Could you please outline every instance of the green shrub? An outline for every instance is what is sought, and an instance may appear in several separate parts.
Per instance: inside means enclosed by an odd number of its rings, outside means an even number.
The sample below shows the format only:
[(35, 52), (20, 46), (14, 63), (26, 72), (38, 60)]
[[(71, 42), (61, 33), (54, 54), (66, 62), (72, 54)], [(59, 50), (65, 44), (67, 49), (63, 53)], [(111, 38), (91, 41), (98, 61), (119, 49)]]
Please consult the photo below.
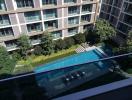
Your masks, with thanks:
[(55, 51), (66, 49), (66, 44), (64, 40), (60, 39), (58, 40), (56, 40), (55, 43)]
[(86, 42), (86, 39), (85, 34), (79, 33), (80, 34), (76, 34), (74, 37), (75, 42), (76, 44), (80, 44)]
[(15, 51), (12, 55), (11, 53), (13, 59), (16, 61), (20, 60), (21, 58), (21, 56), (19, 52)]
[(51, 34), (47, 32), (45, 32), (42, 34), (41, 41), (41, 46), (43, 50), (42, 54), (43, 53), (45, 55), (49, 55), (54, 52), (54, 45), (53, 38)]
[(66, 47), (67, 49), (71, 47), (71, 46), (75, 44), (75, 42), (73, 38), (74, 37), (68, 37), (64, 39), (65, 43), (66, 43)]
[(48, 63), (52, 61), (53, 61), (66, 57), (76, 53), (75, 51), (71, 51), (69, 52), (61, 55), (55, 56), (53, 57), (48, 59), (39, 61), (37, 62), (33, 62), (32, 65), (34, 67), (40, 66), (40, 65)]
[(41, 46), (37, 46), (34, 48), (34, 52), (32, 52), (36, 55), (41, 55), (42, 53), (42, 47)]
[(96, 33), (94, 30), (89, 30), (85, 32), (86, 41), (89, 42), (91, 43), (89, 44), (95, 44), (100, 42), (100, 36), (97, 34)]

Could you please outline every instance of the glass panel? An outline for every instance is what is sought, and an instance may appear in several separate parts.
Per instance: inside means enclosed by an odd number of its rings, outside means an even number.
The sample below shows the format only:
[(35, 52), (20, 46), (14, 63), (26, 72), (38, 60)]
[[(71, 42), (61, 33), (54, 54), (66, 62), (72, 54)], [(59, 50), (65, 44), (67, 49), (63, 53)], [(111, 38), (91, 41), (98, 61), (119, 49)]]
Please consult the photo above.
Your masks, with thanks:
[(0, 15), (0, 26), (10, 25), (9, 16), (7, 15)]
[(38, 21), (41, 19), (40, 14), (41, 13), (37, 11), (35, 12), (27, 12), (25, 13), (25, 17), (27, 22)]
[(27, 7), (33, 7), (33, 0), (16, 0), (17, 6), (18, 8)]
[(13, 35), (13, 31), (12, 28), (2, 28), (4, 29), (0, 29), (0, 37), (6, 36)]

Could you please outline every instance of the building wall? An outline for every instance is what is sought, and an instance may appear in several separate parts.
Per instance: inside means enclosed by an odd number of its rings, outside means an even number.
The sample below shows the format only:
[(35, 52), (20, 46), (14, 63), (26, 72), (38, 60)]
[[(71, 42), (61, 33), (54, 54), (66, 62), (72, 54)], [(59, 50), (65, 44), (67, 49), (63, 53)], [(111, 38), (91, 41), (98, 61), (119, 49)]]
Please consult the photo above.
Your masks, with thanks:
[[(101, 8), (100, 17), (101, 18), (108, 20), (111, 24), (111, 25), (115, 27), (117, 31), (120, 35), (121, 36), (126, 37), (128, 32), (131, 30), (132, 30), (132, 0), (102, 0), (102, 4)], [(125, 9), (129, 9), (129, 13), (128, 11), (125, 11)], [(126, 16), (125, 18), (123, 17)]]
[[(0, 12), (0, 15), (5, 15), (6, 13), (9, 17), (10, 25), (8, 25), (8, 27), (11, 27), (13, 32), (13, 35), (11, 36), (6, 36), (6, 38), (2, 37), (2, 41), (0, 41), (0, 43), (5, 44), (5, 40), (7, 43), (7, 41), (15, 39), (15, 40), (19, 38), (20, 34), (22, 34), (24, 33), (30, 36), (38, 35), (36, 34), (41, 35), (39, 34), (43, 32), (30, 32), (30, 34), (28, 33), (27, 28), (27, 24), (41, 23), (43, 28), (42, 28), (43, 30), (41, 31), (45, 31), (45, 27), (46, 27), (44, 23), (47, 21), (56, 20), (57, 20), (58, 24), (58, 28), (54, 30), (50, 29), (47, 31), (51, 32), (56, 31), (61, 31), (62, 33), (62, 37), (59, 38), (69, 37), (68, 36), (68, 28), (75, 27), (77, 27), (78, 31), (79, 32), (83, 32), (83, 25), (91, 24), (95, 24), (94, 23), (96, 19), (97, 14), (96, 13), (97, 6), (99, 1), (97, 0), (92, 0), (94, 1), (88, 0), (77, 0), (77, 2), (75, 3), (64, 3), (64, 0), (56, 0), (57, 4), (58, 5), (42, 5), (42, 1), (40, 0), (32, 0), (33, 2), (33, 6), (29, 7), (23, 7), (19, 8), (18, 9), (16, 0), (5, 0), (5, 2), (6, 10), (2, 10), (2, 12)], [(79, 22), (80, 23), (72, 26), (68, 26), (68, 17), (69, 19), (68, 11), (68, 7), (72, 7), (70, 6), (77, 6), (79, 8), (80, 12), (81, 13), (75, 14), (70, 15), (70, 17), (74, 17), (78, 16)], [(80, 24), (82, 13), (82, 9), (81, 9), (83, 5), (88, 4), (93, 5), (92, 12), (85, 13), (91, 15), (91, 21), (86, 23)], [(41, 20), (34, 20), (30, 22), (26, 22), (25, 18), (25, 14), (26, 12), (30, 12), (32, 11), (36, 11), (41, 12), (40, 14)], [(44, 18), (45, 13), (42, 12), (46, 9), (57, 9), (57, 18), (45, 19)], [(0, 26), (0, 30), (4, 28), (7, 28), (7, 25), (5, 26)], [(86, 15), (84, 13), (83, 12), (83, 15)], [(38, 17), (33, 17), (36, 18)]]

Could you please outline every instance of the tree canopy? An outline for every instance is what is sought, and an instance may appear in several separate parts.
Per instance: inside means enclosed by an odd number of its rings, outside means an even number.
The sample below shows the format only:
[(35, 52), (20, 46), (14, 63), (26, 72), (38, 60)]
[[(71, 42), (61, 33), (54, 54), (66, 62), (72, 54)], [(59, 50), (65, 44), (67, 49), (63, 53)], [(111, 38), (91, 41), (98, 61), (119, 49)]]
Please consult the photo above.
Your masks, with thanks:
[(52, 35), (46, 31), (46, 32), (43, 33), (41, 39), (41, 46), (43, 50), (42, 53), (45, 55), (50, 55), (54, 50), (54, 44)]
[(86, 41), (85, 34), (79, 33), (80, 34), (76, 34), (74, 37), (76, 43), (79, 44), (84, 43)]
[(99, 35), (100, 35), (100, 38), (101, 40), (105, 40), (113, 36), (115, 36), (116, 31), (115, 30), (109, 23), (110, 22), (105, 21), (107, 20), (102, 19), (98, 19), (96, 22), (95, 28), (95, 32)]
[(20, 52), (22, 56), (26, 56), (27, 50), (29, 50), (31, 47), (30, 41), (28, 36), (24, 34), (23, 35), (22, 34), (18, 40), (18, 45), (20, 49)]
[(15, 66), (16, 62), (16, 61), (12, 59), (14, 58), (11, 58), (7, 51), (5, 47), (1, 46), (0, 47), (0, 74), (11, 74)]

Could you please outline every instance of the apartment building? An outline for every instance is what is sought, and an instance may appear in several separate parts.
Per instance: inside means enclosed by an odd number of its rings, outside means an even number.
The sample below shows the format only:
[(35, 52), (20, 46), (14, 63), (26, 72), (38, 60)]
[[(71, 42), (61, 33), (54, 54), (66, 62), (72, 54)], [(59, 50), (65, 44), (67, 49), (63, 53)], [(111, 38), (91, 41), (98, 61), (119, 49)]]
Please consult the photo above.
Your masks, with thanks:
[(100, 13), (100, 17), (107, 20), (111, 23), (111, 25), (115, 27), (118, 32), (119, 35), (124, 38), (126, 37), (128, 32), (131, 30), (132, 30), (132, 0), (101, 0), (101, 4), (102, 4)]
[(88, 29), (95, 23), (96, 17), (98, 10), (98, 0), (0, 0), (0, 45), (2, 45), (6, 47), (8, 51), (10, 51), (18, 49), (17, 43), (17, 39), (19, 38), (21, 34), (26, 34), (30, 36), (30, 40), (32, 45), (36, 45), (40, 43), (41, 33), (42, 35), (43, 31), (48, 31), (53, 35), (54, 39), (57, 39), (72, 36), (80, 32), (83, 32)]

